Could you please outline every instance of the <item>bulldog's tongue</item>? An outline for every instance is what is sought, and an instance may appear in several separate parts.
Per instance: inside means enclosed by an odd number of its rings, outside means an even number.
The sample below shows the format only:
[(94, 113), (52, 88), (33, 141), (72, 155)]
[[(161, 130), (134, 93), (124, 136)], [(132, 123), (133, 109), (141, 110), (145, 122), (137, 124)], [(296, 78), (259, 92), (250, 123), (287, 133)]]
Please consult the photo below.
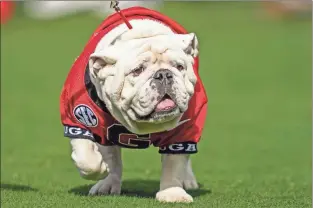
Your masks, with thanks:
[(175, 103), (174, 101), (168, 98), (166, 98), (163, 100), (157, 105), (155, 110), (157, 111), (161, 111), (168, 110), (174, 108), (176, 104)]

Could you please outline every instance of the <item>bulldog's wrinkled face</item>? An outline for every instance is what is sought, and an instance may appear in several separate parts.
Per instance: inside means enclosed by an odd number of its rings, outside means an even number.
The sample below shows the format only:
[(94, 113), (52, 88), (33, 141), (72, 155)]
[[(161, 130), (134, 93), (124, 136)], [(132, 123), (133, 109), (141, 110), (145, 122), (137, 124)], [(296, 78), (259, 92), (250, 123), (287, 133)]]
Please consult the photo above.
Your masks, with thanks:
[(98, 91), (98, 95), (106, 104), (109, 110), (115, 118), (133, 132), (138, 133), (149, 133), (167, 130), (170, 128), (174, 128), (184, 112), (188, 109), (188, 103), (194, 92), (194, 87), (197, 80), (193, 69), (194, 57), (196, 57), (198, 52), (197, 48), (198, 44), (197, 37), (193, 34), (180, 35), (174, 34), (172, 35), (163, 35), (146, 38), (127, 40), (116, 40), (108, 47), (91, 55), (89, 63), (92, 79)]

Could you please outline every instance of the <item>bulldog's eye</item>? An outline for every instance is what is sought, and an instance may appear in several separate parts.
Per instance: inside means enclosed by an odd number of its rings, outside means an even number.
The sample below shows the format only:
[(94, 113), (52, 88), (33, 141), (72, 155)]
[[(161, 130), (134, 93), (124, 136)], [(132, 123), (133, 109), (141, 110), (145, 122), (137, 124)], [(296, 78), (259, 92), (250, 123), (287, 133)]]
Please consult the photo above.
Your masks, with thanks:
[(176, 68), (180, 71), (184, 70), (184, 66), (182, 64), (178, 64), (177, 63)]
[(138, 66), (140, 67), (135, 68), (132, 72), (133, 75), (135, 76), (139, 76), (144, 70), (144, 66), (142, 65)]

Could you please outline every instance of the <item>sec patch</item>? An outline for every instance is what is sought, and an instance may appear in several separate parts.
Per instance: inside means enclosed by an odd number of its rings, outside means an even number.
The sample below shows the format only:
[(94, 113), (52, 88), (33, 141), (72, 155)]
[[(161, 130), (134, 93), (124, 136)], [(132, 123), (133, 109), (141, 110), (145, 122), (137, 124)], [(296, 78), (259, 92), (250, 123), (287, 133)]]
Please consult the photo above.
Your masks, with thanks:
[(79, 105), (74, 108), (74, 109), (73, 113), (76, 119), (81, 123), (88, 127), (96, 127), (98, 124), (98, 119), (97, 117), (90, 107), (86, 105), (82, 104)]

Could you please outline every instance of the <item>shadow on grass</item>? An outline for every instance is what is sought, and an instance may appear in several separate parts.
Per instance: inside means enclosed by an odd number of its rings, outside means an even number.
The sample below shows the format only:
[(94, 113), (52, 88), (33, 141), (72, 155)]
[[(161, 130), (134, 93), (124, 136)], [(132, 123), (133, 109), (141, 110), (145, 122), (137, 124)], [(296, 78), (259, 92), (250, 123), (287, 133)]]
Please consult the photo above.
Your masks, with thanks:
[(29, 186), (24, 185), (10, 184), (1, 183), (1, 189), (7, 190), (18, 191), (26, 192), (30, 191), (34, 191), (35, 192), (39, 190), (34, 188), (33, 188)]
[[(122, 187), (122, 191), (121, 195), (124, 196), (135, 197), (150, 198), (154, 198), (157, 191), (158, 191), (159, 185), (159, 181), (155, 180), (144, 180), (139, 179), (135, 180), (127, 180), (123, 181)], [(94, 184), (89, 184), (91, 185), (85, 185), (73, 188), (68, 191), (69, 193), (82, 196), (87, 196), (89, 191), (93, 185)], [(188, 193), (194, 197), (197, 197), (203, 195), (210, 194), (212, 190), (206, 189), (205, 190), (201, 184), (200, 183), (200, 188), (197, 190), (189, 190)]]

